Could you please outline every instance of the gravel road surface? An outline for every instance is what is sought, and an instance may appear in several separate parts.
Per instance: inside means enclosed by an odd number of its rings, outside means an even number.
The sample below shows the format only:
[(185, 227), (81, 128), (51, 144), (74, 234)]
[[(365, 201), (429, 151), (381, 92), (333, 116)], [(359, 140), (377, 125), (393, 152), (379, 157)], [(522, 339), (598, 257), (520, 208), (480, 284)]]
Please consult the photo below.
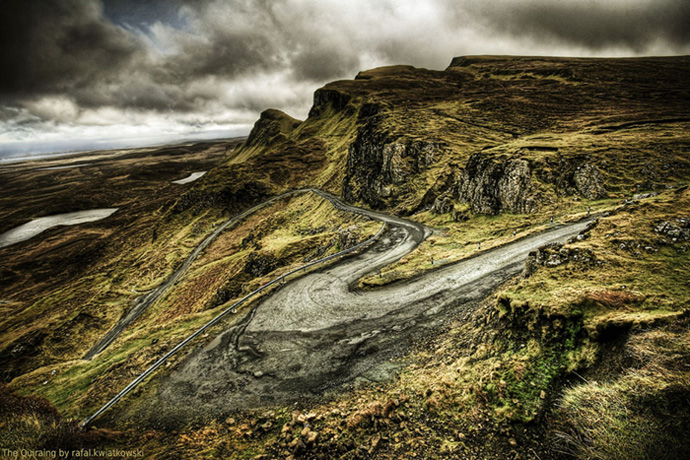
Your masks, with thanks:
[[(398, 370), (391, 360), (405, 352), (414, 341), (434, 334), (449, 321), (456, 318), (522, 269), (529, 252), (549, 243), (562, 242), (586, 229), (588, 220), (553, 229), (477, 255), (469, 259), (442, 268), (412, 280), (369, 291), (359, 291), (352, 288), (359, 278), (399, 259), (417, 246), (429, 233), (424, 227), (404, 220), (352, 208), (388, 223), (388, 229), (377, 242), (364, 252), (319, 272), (310, 274), (288, 284), (250, 310), (241, 313), (238, 323), (193, 352), (161, 383), (152, 420), (165, 413), (170, 419), (215, 416), (234, 410), (289, 403), (306, 398), (319, 397), (332, 390), (338, 391), (358, 381), (385, 381)], [(350, 207), (337, 200), (336, 206)]]

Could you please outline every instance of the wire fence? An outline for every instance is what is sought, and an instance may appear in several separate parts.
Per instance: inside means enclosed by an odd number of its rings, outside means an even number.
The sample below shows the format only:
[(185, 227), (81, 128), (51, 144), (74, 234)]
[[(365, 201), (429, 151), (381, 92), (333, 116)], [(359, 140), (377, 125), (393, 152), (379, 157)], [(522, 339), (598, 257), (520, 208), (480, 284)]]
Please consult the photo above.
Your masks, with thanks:
[[(253, 297), (290, 276), (322, 263), (347, 255), (374, 243), (387, 227), (385, 221), (376, 234), (372, 237), (352, 247), (301, 266), (282, 275), (261, 286), (245, 296), (224, 310), (173, 348), (142, 373), (97, 411), (82, 422), (81, 427), (85, 428), (94, 420), (117, 403), (141, 383), (172, 356), (194, 339), (219, 322), (230, 313), (235, 313), (237, 308)], [(316, 193), (332, 202), (336, 208), (352, 212), (347, 205), (344, 209), (333, 201), (332, 197)], [(359, 214), (365, 213), (355, 212)]]

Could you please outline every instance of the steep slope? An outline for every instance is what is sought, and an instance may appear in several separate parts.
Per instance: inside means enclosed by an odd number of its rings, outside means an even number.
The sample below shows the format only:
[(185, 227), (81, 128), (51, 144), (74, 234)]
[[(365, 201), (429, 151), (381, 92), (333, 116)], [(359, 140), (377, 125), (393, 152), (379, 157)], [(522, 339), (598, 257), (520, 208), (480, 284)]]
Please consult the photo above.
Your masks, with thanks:
[[(688, 292), (688, 217), (690, 172), (690, 58), (589, 59), (494, 56), (469, 56), (454, 59), (443, 72), (398, 65), (361, 72), (355, 79), (331, 83), (316, 91), (308, 119), (300, 121), (274, 109), (263, 112), (246, 142), (191, 187), (173, 204), (161, 208), (153, 236), (166, 249), (176, 247), (173, 228), (184, 227), (197, 239), (223, 217), (291, 188), (317, 186), (362, 206), (404, 216), (436, 228), (436, 233), (405, 257), (360, 281), (360, 287), (370, 288), (407, 279), (594, 213), (601, 216), (596, 226), (565, 244), (542, 248), (531, 255), (524, 273), (481, 302), (456, 308), (457, 316), (426, 336), (413, 327), (403, 332), (410, 351), (394, 360), (397, 377), (352, 382), (351, 391), (250, 411), (234, 412), (209, 424), (191, 425), (174, 432), (158, 426), (118, 425), (127, 432), (110, 444), (121, 447), (144, 446), (151, 458), (252, 458), (284, 458), (294, 455), (310, 458), (453, 458), (559, 458), (564, 451), (579, 458), (677, 458), (688, 450)], [(167, 301), (154, 309), (102, 363), (64, 363), (29, 369), (12, 368), (13, 389), (44, 396), (70, 415), (95, 406), (113, 386), (123, 386), (193, 325), (204, 321), (221, 304), (259, 282), (276, 260), (302, 258), (305, 234), (331, 242), (338, 231), (329, 213), (307, 230), (305, 224), (320, 205), (293, 203), (275, 214), (258, 216), (219, 241)], [(153, 379), (145, 392), (132, 394), (131, 408), (148, 400), (160, 383)], [(180, 364), (173, 363), (160, 374), (165, 380)], [(158, 277), (142, 281), (148, 289)], [(46, 364), (42, 354), (32, 362)], [(134, 265), (130, 277), (141, 276)]]
[[(465, 203), (476, 214), (531, 213), (552, 208), (555, 201), (618, 197), (640, 190), (658, 189), (690, 178), (690, 162), (679, 153), (690, 145), (687, 128), (690, 124), (690, 91), (686, 84), (690, 69), (689, 57), (614, 59), (473, 56), (454, 59), (446, 71), (433, 71), (405, 66), (386, 67), (359, 73), (354, 80), (333, 82), (316, 91), (309, 118), (301, 124), (270, 111), (262, 115), (238, 156), (266, 170), (260, 180), (285, 185), (287, 175), (301, 184), (323, 185), (347, 200), (408, 215), (431, 209), (449, 212)], [(208, 183), (222, 179), (218, 175), (207, 178)]]

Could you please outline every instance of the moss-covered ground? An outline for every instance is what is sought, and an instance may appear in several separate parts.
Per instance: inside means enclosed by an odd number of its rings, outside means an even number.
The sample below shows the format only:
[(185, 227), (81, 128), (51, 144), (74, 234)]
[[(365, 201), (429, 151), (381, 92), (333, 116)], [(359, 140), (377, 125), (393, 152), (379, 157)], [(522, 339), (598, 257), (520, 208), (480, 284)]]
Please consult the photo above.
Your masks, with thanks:
[[(49, 246), (30, 246), (0, 273), (4, 285), (0, 342), (6, 380), (14, 379), (0, 399), (8, 410), (0, 419), (1, 439), (6, 445), (50, 446), (54, 444), (143, 448), (147, 458), (391, 458), (479, 458), (677, 459), (687, 455), (689, 434), (690, 261), (688, 240), (664, 229), (663, 222), (682, 227), (690, 216), (687, 58), (606, 60), (471, 57), (457, 60), (445, 73), (397, 66), (362, 72), (356, 80), (328, 84), (309, 118), (301, 123), (275, 112), (269, 114), (275, 125), (269, 136), (232, 152), (194, 186), (175, 197), (165, 188), (158, 189), (144, 208), (132, 195), (117, 194), (119, 204), (141, 218), (54, 236)], [(349, 182), (359, 204), (405, 215), (436, 229), (432, 236), (404, 259), (361, 281), (363, 289), (407, 279), (485, 250), (591, 213), (602, 215), (586, 234), (563, 245), (542, 249), (529, 260), (525, 272), (482, 302), (463, 310), (434, 337), (409, 337), (415, 351), (400, 359), (403, 371), (386, 383), (353, 385), (351, 391), (316, 401), (244, 412), (201, 426), (192, 424), (176, 432), (158, 428), (76, 431), (75, 424), (58, 416), (51, 404), (68, 417), (81, 417), (106, 400), (167, 349), (241, 295), (302, 261), (327, 254), (374, 232), (377, 226), (334, 213), (322, 201), (304, 196), (254, 215), (223, 235), (195, 262), (178, 286), (128, 329), (110, 348), (89, 363), (78, 359), (121, 315), (136, 297), (168, 276), (215, 225), (249, 205), (289, 189), (310, 185), (341, 195)], [(530, 180), (538, 205), (531, 213), (478, 214), (453, 191), (457, 175), (473, 153), (488, 160), (521, 159), (535, 171)], [(372, 184), (352, 172), (349, 150), (366, 125), (376, 132), (384, 145), (432, 141), (443, 147), (432, 163), (416, 169), (403, 161), (406, 180), (395, 184), (383, 171)], [(592, 201), (543, 178), (556, 175), (560, 164), (575, 160), (597, 165), (607, 196)], [(65, 247), (72, 248), (59, 283), (49, 277), (57, 262), (30, 262)], [(155, 378), (129, 397), (129, 405), (156, 389)], [(433, 209), (435, 197), (451, 196), (452, 207), (444, 213)], [(25, 220), (27, 214), (3, 214), (8, 225)], [(379, 193), (378, 201), (369, 200), (361, 191)], [(96, 260), (88, 271), (79, 260)]]
[(83, 417), (98, 407), (164, 353), (237, 300), (268, 281), (308, 262), (346, 249), (372, 236), (381, 225), (358, 216), (338, 211), (327, 201), (313, 194), (305, 194), (282, 200), (255, 213), (221, 234), (191, 266), (184, 278), (122, 333), (120, 337), (104, 351), (89, 361), (74, 359), (44, 366), (14, 379), (11, 386), (22, 393), (44, 396), (66, 415)]

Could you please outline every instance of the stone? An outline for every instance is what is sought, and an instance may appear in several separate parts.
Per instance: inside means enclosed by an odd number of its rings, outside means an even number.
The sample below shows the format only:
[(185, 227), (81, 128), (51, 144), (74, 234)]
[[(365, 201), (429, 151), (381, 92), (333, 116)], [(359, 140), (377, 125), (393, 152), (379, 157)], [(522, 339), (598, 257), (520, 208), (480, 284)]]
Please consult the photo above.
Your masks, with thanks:
[(598, 169), (595, 165), (585, 163), (577, 169), (573, 176), (573, 181), (576, 189), (581, 196), (591, 200), (605, 198), (607, 194), (603, 184), (604, 182), (603, 177)]
[(485, 158), (480, 152), (471, 156), (459, 177), (457, 186), (459, 201), (469, 203), (473, 211), (484, 214), (495, 215), (505, 211), (516, 213), (526, 213), (533, 212), (537, 206), (534, 188), (531, 183), (532, 178), (531, 169), (528, 162), (523, 159), (501, 159)]
[(314, 431), (310, 431), (305, 437), (307, 445), (311, 445), (315, 444), (319, 436), (319, 433)]
[(454, 208), (452, 200), (448, 195), (443, 197), (437, 197), (430, 211), (437, 214), (443, 214), (450, 213)]
[(297, 453), (306, 448), (306, 446), (302, 440), (298, 438), (294, 438), (288, 445), (288, 446), (291, 450), (293, 453)]
[(654, 232), (675, 239), (674, 241), (685, 241), (690, 240), (690, 218), (682, 218), (680, 217), (673, 220), (666, 220), (659, 223), (654, 227)]

